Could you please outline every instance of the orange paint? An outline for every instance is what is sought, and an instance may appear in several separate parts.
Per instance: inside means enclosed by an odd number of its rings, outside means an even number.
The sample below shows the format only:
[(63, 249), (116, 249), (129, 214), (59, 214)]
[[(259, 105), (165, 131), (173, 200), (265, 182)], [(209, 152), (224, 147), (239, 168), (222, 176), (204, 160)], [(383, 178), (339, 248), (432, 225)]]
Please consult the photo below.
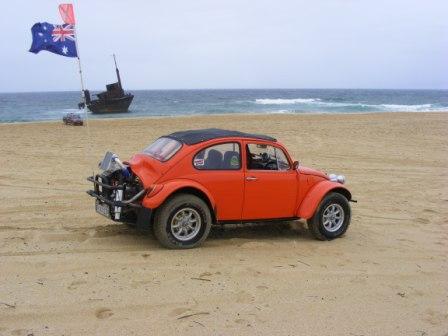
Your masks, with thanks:
[[(192, 145), (183, 144), (181, 149), (171, 158), (165, 162), (159, 161), (145, 154), (138, 154), (132, 157), (129, 163), (132, 170), (141, 180), (145, 188), (151, 188), (154, 192), (149, 192), (142, 202), (143, 206), (152, 209), (156, 209), (171, 195), (184, 189), (194, 190), (206, 197), (218, 221), (262, 220), (267, 219), (300, 217), (309, 218), (313, 215), (322, 198), (331, 190), (344, 190), (349, 194), (347, 190), (342, 184), (329, 181), (327, 176), (321, 172), (302, 167), (296, 170), (292, 169), (293, 162), (284, 146), (280, 142), (257, 139), (251, 139), (240, 137), (225, 137), (211, 140)], [(277, 150), (283, 152), (290, 166), (289, 170), (266, 170), (248, 169), (248, 144), (255, 144), (273, 146)], [(239, 159), (232, 162), (234, 168), (221, 170), (206, 170), (198, 169), (194, 164), (202, 165), (204, 160), (196, 156), (199, 152), (211, 146), (230, 143), (235, 144), (240, 153)]]

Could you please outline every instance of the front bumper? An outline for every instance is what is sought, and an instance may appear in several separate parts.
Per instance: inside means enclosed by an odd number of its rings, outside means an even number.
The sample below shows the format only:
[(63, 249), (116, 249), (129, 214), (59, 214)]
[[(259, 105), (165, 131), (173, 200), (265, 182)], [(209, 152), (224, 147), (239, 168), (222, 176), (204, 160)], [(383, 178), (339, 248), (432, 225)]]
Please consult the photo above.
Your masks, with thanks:
[(142, 226), (148, 225), (152, 218), (152, 210), (145, 208), (140, 204), (139, 199), (147, 192), (144, 189), (139, 191), (139, 192), (128, 199), (124, 199), (126, 192), (126, 184), (120, 184), (114, 185), (110, 184), (109, 177), (103, 174), (92, 176), (87, 178), (88, 181), (93, 183), (93, 190), (88, 190), (87, 193), (90, 196), (95, 198), (95, 210), (100, 214), (114, 221), (135, 224)]

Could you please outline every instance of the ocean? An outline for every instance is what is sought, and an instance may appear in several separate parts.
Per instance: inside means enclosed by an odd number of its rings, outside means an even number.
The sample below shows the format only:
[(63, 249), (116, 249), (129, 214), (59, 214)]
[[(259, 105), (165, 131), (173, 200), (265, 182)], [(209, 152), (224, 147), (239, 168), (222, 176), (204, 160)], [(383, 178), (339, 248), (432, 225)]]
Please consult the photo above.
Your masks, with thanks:
[[(128, 113), (124, 113), (104, 115), (94, 115), (90, 114), (89, 118), (117, 118), (206, 114), (239, 113), (354, 113), (385, 112), (423, 112), (448, 111), (448, 90), (375, 90), (353, 89), (242, 89), (214, 90), (131, 90), (135, 97)], [(0, 93), (0, 122), (6, 123), (13, 122), (56, 120), (60, 120), (65, 113), (79, 111), (76, 106), (80, 100), (80, 92), (72, 92)]]

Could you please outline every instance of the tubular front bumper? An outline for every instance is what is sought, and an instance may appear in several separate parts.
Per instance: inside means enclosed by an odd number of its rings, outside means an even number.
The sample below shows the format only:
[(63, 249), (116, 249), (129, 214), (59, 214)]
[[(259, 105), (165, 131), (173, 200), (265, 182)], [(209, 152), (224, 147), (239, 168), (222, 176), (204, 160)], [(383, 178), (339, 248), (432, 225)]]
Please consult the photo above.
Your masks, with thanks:
[[(125, 195), (126, 185), (112, 185), (105, 183), (101, 175), (87, 177), (87, 180), (93, 183), (93, 190), (88, 190), (87, 193), (90, 196), (95, 198), (95, 210), (100, 214), (116, 222), (123, 222), (136, 224), (138, 228), (143, 229), (147, 228), (152, 219), (153, 210), (143, 207), (138, 201), (148, 190), (143, 189), (129, 199), (125, 200), (122, 198)], [(116, 199), (117, 194), (121, 196)]]
[(126, 205), (121, 203), (123, 201), (115, 200), (111, 199), (106, 196), (110, 195), (114, 190), (124, 190), (124, 185), (118, 185), (114, 186), (102, 182), (101, 176), (97, 175), (95, 176), (91, 176), (86, 179), (93, 184), (94, 189), (86, 191), (89, 196), (96, 198), (97, 202), (98, 201), (114, 207), (122, 207)]
[(86, 179), (94, 184), (94, 190), (88, 190), (87, 194), (95, 198), (101, 202), (112, 206), (119, 207), (128, 207), (139, 208), (143, 207), (137, 203), (135, 203), (139, 198), (145, 194), (146, 190), (144, 189), (142, 190), (131, 198), (127, 200), (112, 200), (104, 196), (115, 190), (124, 192), (126, 186), (122, 185), (110, 185), (102, 182), (100, 174), (95, 176), (96, 177), (91, 176)]

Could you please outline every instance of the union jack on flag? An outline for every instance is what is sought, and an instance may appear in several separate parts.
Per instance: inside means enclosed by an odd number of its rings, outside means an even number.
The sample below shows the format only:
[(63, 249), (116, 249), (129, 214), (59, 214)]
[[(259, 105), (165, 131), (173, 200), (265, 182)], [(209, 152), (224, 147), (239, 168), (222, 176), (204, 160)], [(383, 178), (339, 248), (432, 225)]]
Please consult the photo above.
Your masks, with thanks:
[(59, 41), (64, 42), (66, 38), (74, 42), (75, 38), (75, 33), (74, 26), (69, 24), (70, 25), (55, 25), (53, 30), (52, 32), (53, 42), (55, 42)]
[(59, 25), (43, 22), (34, 24), (31, 30), (33, 39), (31, 47), (29, 51), (36, 54), (42, 50), (44, 50), (64, 56), (69, 57), (77, 57), (77, 55), (75, 28), (74, 24), (67, 24), (67, 23)]

